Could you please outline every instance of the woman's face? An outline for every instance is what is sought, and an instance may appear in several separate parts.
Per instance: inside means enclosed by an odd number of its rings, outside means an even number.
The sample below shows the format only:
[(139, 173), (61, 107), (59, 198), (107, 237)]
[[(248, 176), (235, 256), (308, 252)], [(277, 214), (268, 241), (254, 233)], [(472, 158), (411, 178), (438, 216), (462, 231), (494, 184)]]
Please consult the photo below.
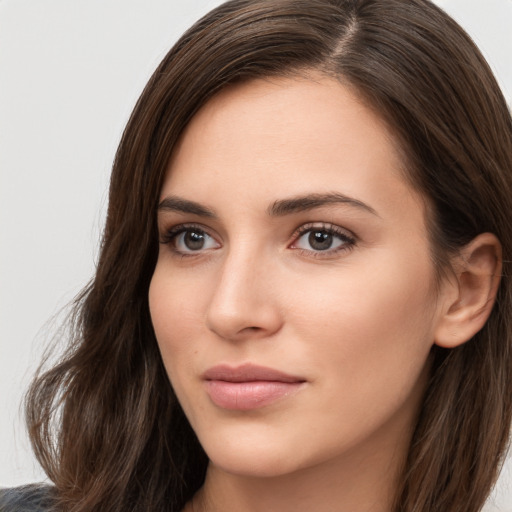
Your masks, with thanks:
[(161, 193), (158, 217), (161, 246), (149, 293), (151, 316), (166, 370), (182, 407), (214, 467), (237, 474), (271, 476), (323, 464), (343, 464), (360, 460), (370, 463), (403, 454), (421, 400), (435, 328), (441, 314), (426, 230), (423, 201), (402, 176), (402, 163), (393, 138), (384, 123), (349, 90), (330, 78), (256, 80), (226, 89), (204, 106), (189, 124), (172, 159)]

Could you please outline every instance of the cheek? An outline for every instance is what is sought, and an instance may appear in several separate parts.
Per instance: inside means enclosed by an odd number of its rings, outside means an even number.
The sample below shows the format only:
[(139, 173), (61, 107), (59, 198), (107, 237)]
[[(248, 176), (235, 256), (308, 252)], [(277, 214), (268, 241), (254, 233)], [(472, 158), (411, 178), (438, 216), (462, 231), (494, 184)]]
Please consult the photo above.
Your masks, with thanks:
[(174, 279), (170, 278), (164, 270), (157, 265), (149, 289), (149, 307), (153, 326), (159, 347), (168, 375), (172, 380), (173, 368), (179, 365), (190, 366), (194, 351), (194, 342), (197, 338), (194, 334), (193, 327), (198, 325), (198, 303), (200, 295), (190, 284), (182, 286)]
[(315, 405), (317, 417), (323, 417), (325, 428), (331, 433), (335, 443), (351, 436), (359, 437), (379, 429), (382, 424), (408, 426), (413, 420), (424, 389), (429, 354), (432, 343), (432, 304), (428, 275), (406, 274), (401, 278), (388, 272), (375, 271), (358, 274), (354, 268), (344, 279), (326, 281), (322, 293), (304, 289), (302, 296), (309, 294), (310, 299), (297, 308), (294, 337), (302, 341), (302, 357), (314, 371), (315, 385), (319, 391)]
[(421, 259), (403, 258), (390, 253), (386, 259), (384, 252), (377, 259), (379, 266), (370, 266), (365, 264), (349, 266), (322, 280), (306, 281), (296, 290), (292, 326), (294, 337), (305, 341), (304, 347), (309, 359), (320, 372), (340, 368), (347, 382), (373, 382), (377, 379), (392, 381), (403, 378), (414, 380), (421, 372), (432, 346), (435, 321), (435, 300), (432, 293), (432, 273), (430, 263), (424, 253)]

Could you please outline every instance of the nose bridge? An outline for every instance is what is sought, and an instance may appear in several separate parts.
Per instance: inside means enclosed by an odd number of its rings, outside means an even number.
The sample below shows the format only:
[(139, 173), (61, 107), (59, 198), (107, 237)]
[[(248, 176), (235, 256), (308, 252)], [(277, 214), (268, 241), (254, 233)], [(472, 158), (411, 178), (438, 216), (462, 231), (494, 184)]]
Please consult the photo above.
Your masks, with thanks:
[(259, 250), (251, 243), (242, 243), (228, 249), (219, 272), (218, 279), (209, 304), (206, 321), (209, 328), (223, 338), (232, 339), (257, 333), (261, 336), (269, 335), (279, 329), (280, 321), (278, 308), (274, 296), (270, 273), (270, 264), (264, 250)]

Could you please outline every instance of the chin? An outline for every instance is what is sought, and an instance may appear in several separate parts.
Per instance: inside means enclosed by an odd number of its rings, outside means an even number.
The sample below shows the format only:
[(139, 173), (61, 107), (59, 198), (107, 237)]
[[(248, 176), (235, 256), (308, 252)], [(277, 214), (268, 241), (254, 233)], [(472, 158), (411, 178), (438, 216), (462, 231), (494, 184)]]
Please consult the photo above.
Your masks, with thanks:
[(200, 440), (212, 465), (227, 473), (250, 477), (257, 477), (266, 478), (282, 476), (291, 473), (303, 467), (304, 462), (292, 456), (294, 452), (297, 456), (302, 453), (296, 449), (290, 450), (285, 441), (278, 436), (250, 435), (240, 433), (229, 436), (222, 436), (217, 433), (214, 438)]
[(249, 478), (275, 478), (290, 474), (300, 469), (284, 457), (275, 454), (271, 455), (263, 454), (258, 449), (258, 453), (246, 454), (229, 454), (225, 453), (218, 457), (210, 458), (210, 464), (226, 473)]

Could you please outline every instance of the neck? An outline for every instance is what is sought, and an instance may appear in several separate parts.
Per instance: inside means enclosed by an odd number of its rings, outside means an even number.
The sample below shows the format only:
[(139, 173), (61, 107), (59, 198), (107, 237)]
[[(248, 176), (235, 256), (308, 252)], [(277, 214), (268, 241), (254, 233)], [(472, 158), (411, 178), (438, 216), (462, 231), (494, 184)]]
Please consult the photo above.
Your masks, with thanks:
[(290, 474), (267, 477), (249, 476), (229, 473), (213, 464), (209, 465), (204, 486), (196, 495), (190, 512), (267, 512), (272, 509), (282, 512), (331, 512), (335, 510), (341, 512), (391, 512), (394, 494), (403, 464), (403, 456), (397, 457), (396, 445), (383, 450), (381, 444), (379, 452), (364, 451), (356, 454), (344, 454), (343, 459), (334, 459), (316, 466), (300, 469)]

